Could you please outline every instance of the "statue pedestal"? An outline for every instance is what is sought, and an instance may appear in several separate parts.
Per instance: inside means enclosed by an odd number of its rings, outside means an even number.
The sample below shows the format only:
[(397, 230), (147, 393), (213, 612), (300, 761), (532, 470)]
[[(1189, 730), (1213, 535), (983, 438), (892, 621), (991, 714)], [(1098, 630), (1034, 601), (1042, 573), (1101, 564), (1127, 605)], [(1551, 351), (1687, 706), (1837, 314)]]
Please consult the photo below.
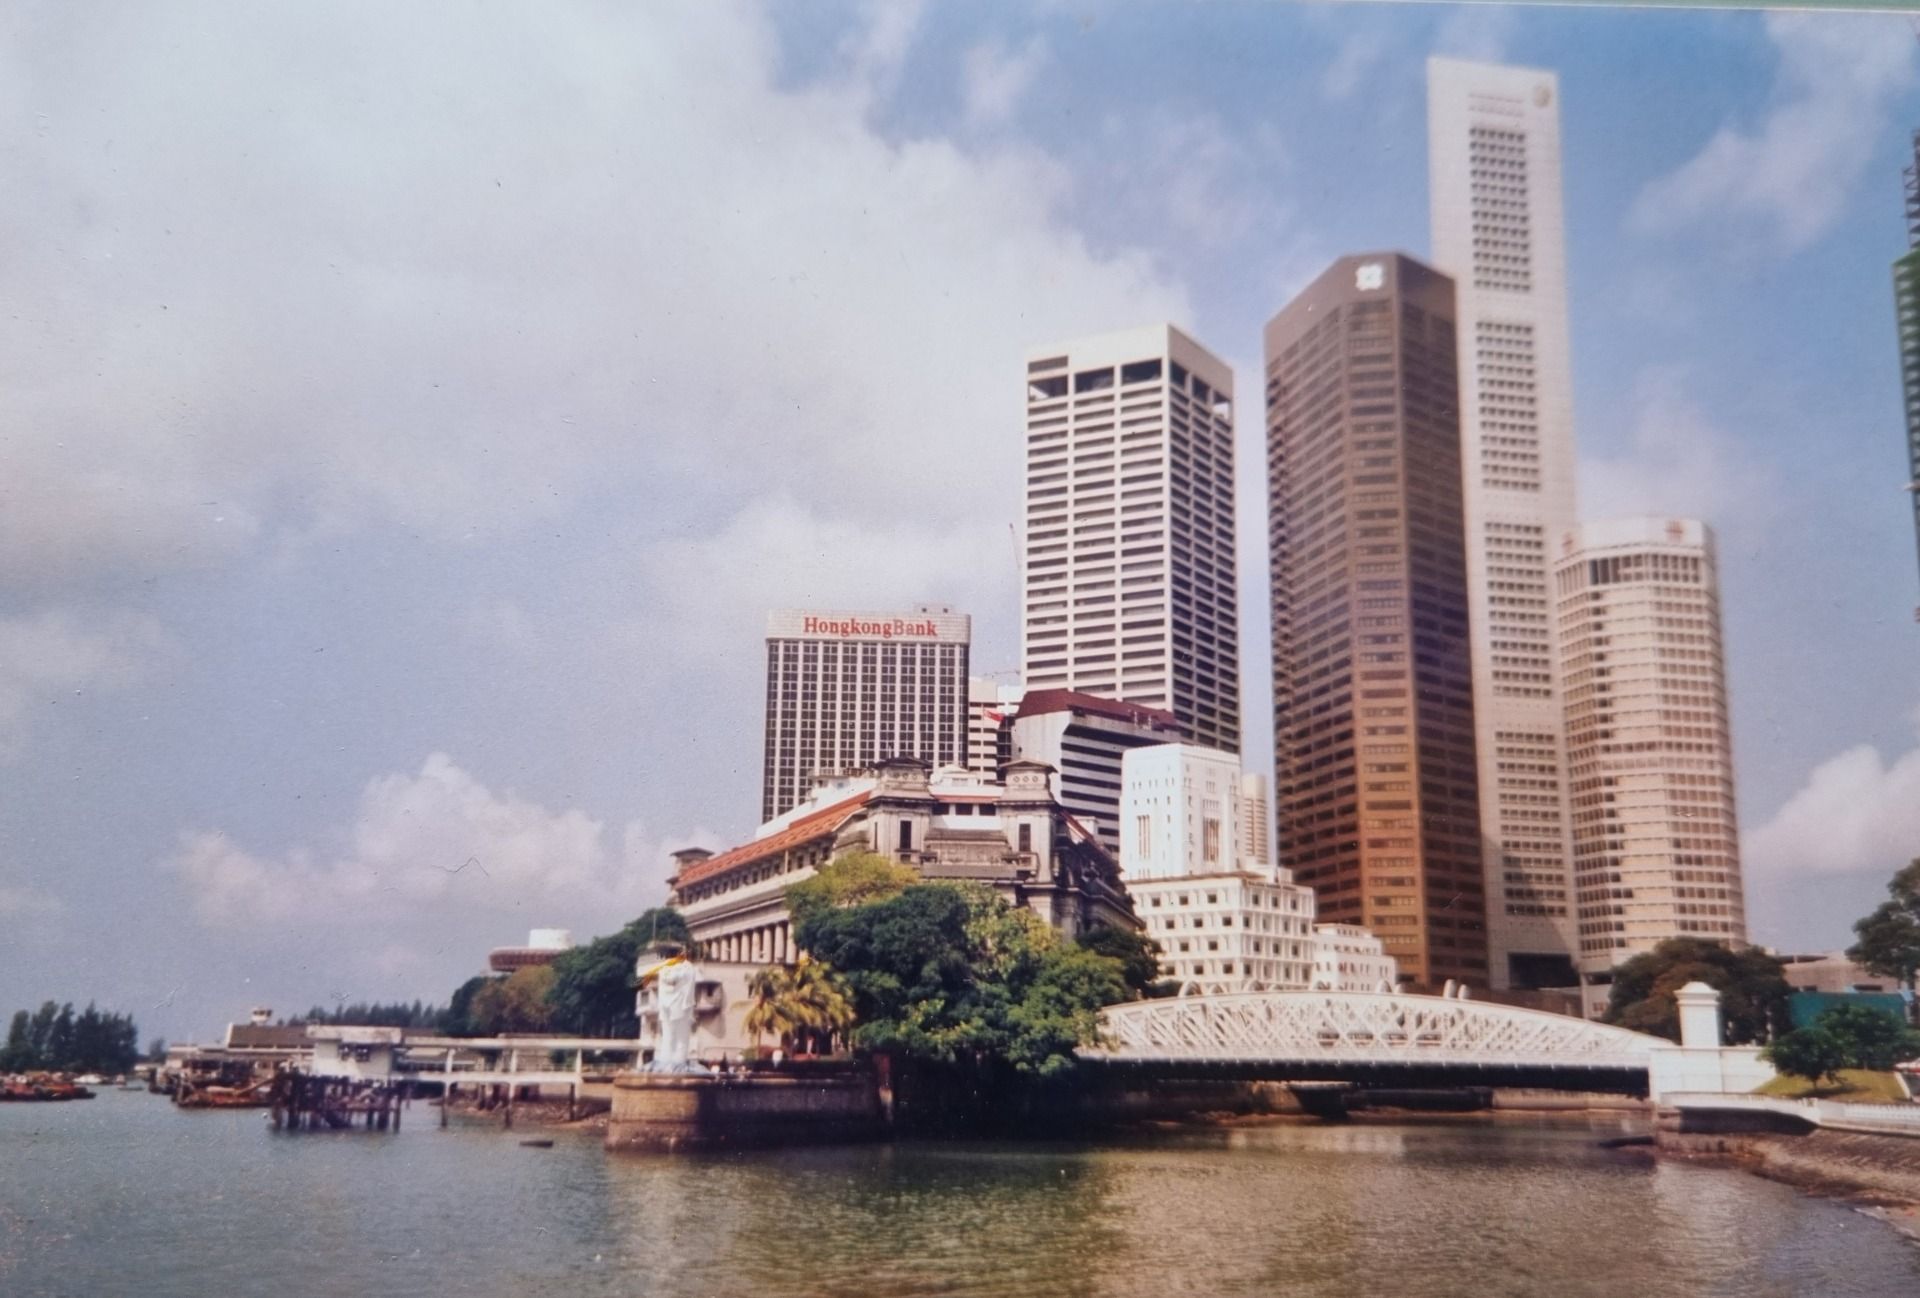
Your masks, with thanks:
[(614, 1078), (611, 1110), (605, 1142), (606, 1149), (675, 1152), (802, 1143), (839, 1143), (879, 1138), (886, 1130), (875, 1078), (868, 1069), (850, 1067), (838, 1071), (764, 1072), (724, 1076), (624, 1073)]

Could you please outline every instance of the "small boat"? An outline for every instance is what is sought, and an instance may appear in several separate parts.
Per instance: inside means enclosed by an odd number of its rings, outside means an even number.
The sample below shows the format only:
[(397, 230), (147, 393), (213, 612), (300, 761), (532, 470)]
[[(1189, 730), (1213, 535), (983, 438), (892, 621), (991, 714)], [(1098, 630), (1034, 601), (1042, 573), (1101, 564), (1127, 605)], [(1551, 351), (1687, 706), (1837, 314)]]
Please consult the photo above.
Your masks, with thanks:
[(554, 1144), (553, 1139), (526, 1139), (519, 1142), (522, 1147), (535, 1148), (552, 1148)]
[(103, 1085), (105, 1080), (100, 1074), (88, 1073), (73, 1079), (77, 1085), (90, 1087)]

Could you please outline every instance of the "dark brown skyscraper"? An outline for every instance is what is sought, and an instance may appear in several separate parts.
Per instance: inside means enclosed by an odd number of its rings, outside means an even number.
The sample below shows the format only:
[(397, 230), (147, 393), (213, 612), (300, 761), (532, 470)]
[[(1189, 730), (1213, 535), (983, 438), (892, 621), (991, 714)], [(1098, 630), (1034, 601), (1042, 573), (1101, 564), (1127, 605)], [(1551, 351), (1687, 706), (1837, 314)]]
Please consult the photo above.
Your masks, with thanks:
[(1488, 978), (1468, 632), (1453, 282), (1401, 254), (1342, 258), (1270, 321), (1265, 330), (1275, 706), (1276, 812), (1282, 863), (1316, 891), (1322, 920), (1362, 924), (1378, 935), (1410, 981), (1432, 985), (1450, 978), (1485, 986)]

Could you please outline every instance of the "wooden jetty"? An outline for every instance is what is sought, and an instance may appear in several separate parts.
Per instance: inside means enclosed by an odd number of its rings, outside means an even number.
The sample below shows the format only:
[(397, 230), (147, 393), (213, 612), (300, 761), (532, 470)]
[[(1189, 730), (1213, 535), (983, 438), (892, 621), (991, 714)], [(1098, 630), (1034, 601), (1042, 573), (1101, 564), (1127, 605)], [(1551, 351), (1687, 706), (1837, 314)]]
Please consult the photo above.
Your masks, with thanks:
[(410, 1081), (384, 1081), (310, 1075), (290, 1068), (275, 1076), (268, 1095), (274, 1128), (289, 1131), (332, 1129), (341, 1131), (362, 1123), (368, 1130), (400, 1130), (402, 1113), (412, 1098)]

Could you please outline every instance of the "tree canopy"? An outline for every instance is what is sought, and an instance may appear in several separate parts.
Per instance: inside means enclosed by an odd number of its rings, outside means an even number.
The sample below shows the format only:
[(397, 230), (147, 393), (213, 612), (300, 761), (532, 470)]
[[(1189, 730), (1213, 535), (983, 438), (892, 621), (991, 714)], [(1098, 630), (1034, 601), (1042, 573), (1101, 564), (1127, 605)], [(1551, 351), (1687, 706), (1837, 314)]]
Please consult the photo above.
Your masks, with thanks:
[(1911, 990), (1920, 974), (1920, 857), (1892, 876), (1888, 884), (1889, 900), (1853, 925), (1858, 941), (1847, 951), (1848, 958), (1877, 974), (1894, 979)]
[(882, 898), (848, 906), (810, 909), (795, 923), (796, 942), (846, 979), (858, 1021), (851, 1038), (857, 1045), (945, 1063), (1004, 1063), (1023, 1073), (1052, 1077), (1072, 1067), (1074, 1048), (1097, 1037), (1099, 1009), (1130, 996), (1122, 960), (1065, 942), (1031, 911), (1011, 905), (984, 886), (918, 882)]
[(100, 1011), (92, 1002), (76, 1016), (72, 1005), (45, 1001), (37, 1011), (17, 1010), (12, 1017), (4, 1046), (0, 1046), (0, 1074), (32, 1071), (126, 1073), (139, 1059), (137, 1026), (130, 1015)]
[(553, 981), (550, 997), (553, 1027), (580, 1035), (630, 1038), (638, 1035), (638, 1025), (634, 1010), (634, 977), (639, 957), (653, 941), (689, 942), (690, 936), (684, 917), (669, 907), (652, 908), (616, 932), (562, 953), (552, 964)]
[(556, 980), (552, 966), (533, 966), (520, 969), (507, 977), (491, 980), (473, 996), (469, 1013), (469, 1021), (479, 1034), (489, 1036), (512, 1032), (537, 1032), (552, 1028), (552, 1011), (548, 998)]
[(1076, 943), (1083, 948), (1120, 961), (1124, 980), (1136, 995), (1146, 995), (1161, 978), (1161, 949), (1156, 941), (1144, 933), (1111, 925), (1101, 925), (1077, 935)]
[(818, 869), (813, 876), (787, 889), (786, 895), (790, 917), (796, 927), (805, 920), (824, 912), (887, 899), (920, 882), (920, 876), (914, 870), (880, 854), (864, 851), (854, 851), (842, 854)]
[(1700, 981), (1720, 990), (1723, 1033), (1728, 1044), (1760, 1043), (1789, 1027), (1787, 1000), (1791, 992), (1780, 961), (1755, 947), (1736, 951), (1703, 938), (1675, 938), (1662, 942), (1651, 952), (1633, 957), (1614, 969), (1609, 1006), (1603, 1021), (1679, 1041), (1679, 1022), (1675, 993), (1689, 982)]
[(821, 961), (804, 958), (794, 966), (774, 965), (756, 972), (748, 982), (752, 1001), (743, 1025), (755, 1038), (772, 1033), (782, 1045), (795, 1048), (822, 1047), (854, 1024), (854, 1012), (851, 993), (844, 979)]
[(1784, 1033), (1764, 1049), (1764, 1055), (1778, 1070), (1818, 1084), (1823, 1078), (1835, 1079), (1843, 1068), (1885, 1071), (1900, 1063), (1920, 1056), (1920, 1034), (1887, 1012), (1866, 1005), (1844, 1004), (1828, 1008), (1811, 1025)]

